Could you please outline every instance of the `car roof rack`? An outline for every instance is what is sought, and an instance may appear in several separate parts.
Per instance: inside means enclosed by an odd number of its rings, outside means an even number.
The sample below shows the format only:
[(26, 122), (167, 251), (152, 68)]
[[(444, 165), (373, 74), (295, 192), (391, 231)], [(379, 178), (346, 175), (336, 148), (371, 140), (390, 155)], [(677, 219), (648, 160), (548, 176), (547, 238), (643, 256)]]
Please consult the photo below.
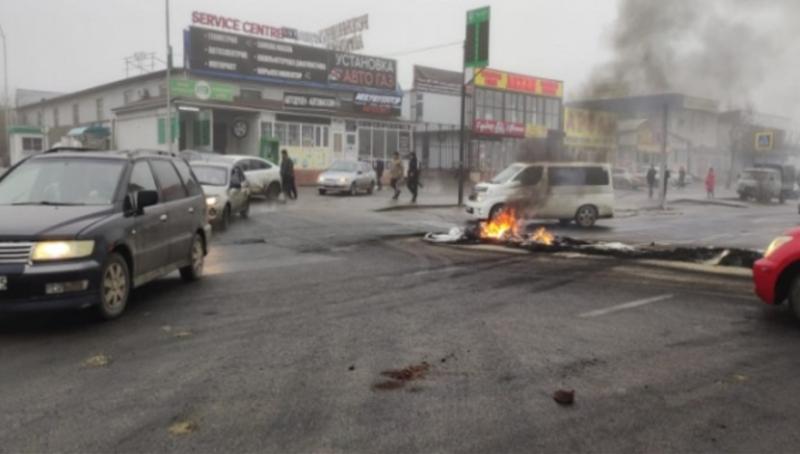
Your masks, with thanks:
[(101, 151), (95, 149), (84, 147), (75, 147), (63, 146), (54, 147), (49, 149), (42, 152), (44, 154), (56, 153), (61, 152), (84, 152)]

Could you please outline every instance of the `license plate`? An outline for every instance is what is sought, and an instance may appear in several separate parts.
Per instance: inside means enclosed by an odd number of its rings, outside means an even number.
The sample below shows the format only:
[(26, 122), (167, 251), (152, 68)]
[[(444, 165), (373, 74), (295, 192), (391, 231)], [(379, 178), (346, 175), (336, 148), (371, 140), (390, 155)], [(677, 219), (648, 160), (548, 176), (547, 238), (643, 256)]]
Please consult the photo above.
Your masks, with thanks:
[(7, 289), (7, 277), (5, 276), (0, 276), (0, 291), (6, 291)]

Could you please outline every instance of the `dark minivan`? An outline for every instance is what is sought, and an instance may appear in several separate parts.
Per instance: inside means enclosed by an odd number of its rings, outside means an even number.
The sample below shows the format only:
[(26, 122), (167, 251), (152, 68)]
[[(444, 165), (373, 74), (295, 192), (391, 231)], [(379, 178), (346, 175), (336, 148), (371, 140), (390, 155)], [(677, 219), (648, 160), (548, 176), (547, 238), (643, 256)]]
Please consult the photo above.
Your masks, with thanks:
[(76, 149), (54, 149), (32, 157), (16, 165), (0, 178), (0, 312), (95, 307), (104, 319), (113, 319), (122, 314), (126, 307), (131, 290), (177, 269), (185, 281), (193, 281), (201, 276), (211, 230), (205, 218), (205, 198), (201, 188), (187, 163), (175, 155), (157, 151), (88, 151)]

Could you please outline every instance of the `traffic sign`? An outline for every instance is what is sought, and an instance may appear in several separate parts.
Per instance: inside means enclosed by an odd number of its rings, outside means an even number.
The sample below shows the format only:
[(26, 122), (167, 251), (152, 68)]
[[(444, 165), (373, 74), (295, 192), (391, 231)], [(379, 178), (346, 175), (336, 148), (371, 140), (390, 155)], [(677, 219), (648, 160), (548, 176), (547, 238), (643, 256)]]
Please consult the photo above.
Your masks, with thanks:
[(478, 9), (467, 11), (467, 20), (464, 65), (464, 67), (483, 68), (489, 65), (489, 36), (490, 8), (489, 6)]

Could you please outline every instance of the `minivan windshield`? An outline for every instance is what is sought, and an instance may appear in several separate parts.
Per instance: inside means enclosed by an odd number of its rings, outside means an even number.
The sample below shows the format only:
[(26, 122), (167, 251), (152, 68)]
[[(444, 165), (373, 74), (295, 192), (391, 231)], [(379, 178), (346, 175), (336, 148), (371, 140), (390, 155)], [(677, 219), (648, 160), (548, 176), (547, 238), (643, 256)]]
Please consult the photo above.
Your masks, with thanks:
[(349, 161), (336, 161), (327, 169), (330, 171), (334, 171), (353, 172), (357, 171), (358, 167), (357, 163)]
[(506, 183), (512, 179), (516, 174), (522, 170), (525, 166), (521, 164), (513, 164), (502, 171), (491, 180), (491, 183), (496, 184), (502, 184)]
[(192, 168), (200, 184), (208, 186), (226, 186), (228, 182), (228, 169), (219, 166), (199, 165), (194, 164)]
[(123, 161), (115, 160), (76, 158), (54, 158), (50, 159), (31, 159), (8, 173), (0, 182), (0, 205), (108, 205), (112, 203), (125, 165)]

